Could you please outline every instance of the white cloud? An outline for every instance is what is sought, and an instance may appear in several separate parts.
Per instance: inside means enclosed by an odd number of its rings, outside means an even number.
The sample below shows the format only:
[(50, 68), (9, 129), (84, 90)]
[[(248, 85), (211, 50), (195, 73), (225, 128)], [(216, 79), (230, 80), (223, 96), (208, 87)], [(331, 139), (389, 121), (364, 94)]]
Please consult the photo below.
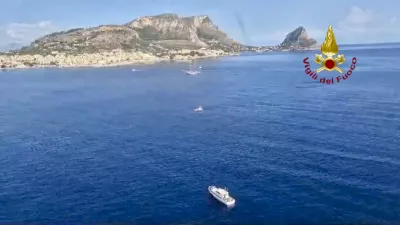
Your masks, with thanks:
[(10, 23), (3, 27), (2, 32), (4, 32), (6, 36), (6, 38), (13, 42), (22, 43), (27, 43), (31, 42), (36, 39), (47, 34), (48, 34), (56, 31), (60, 29), (56, 26), (50, 21), (39, 21), (41, 22), (33, 23)]
[(378, 16), (372, 11), (367, 9), (368, 10), (362, 10), (361, 8), (357, 7), (352, 7), (348, 15), (344, 20), (343, 22), (339, 22), (345, 25), (356, 26), (362, 26), (373, 23), (375, 18)]
[(0, 51), (7, 50), (16, 46), (20, 47), (28, 44), (38, 38), (48, 34), (54, 32), (61, 30), (60, 28), (52, 23), (52, 21), (40, 21), (36, 23), (11, 23), (4, 25), (0, 26)]
[[(400, 39), (400, 24), (396, 17), (368, 9), (363, 9), (355, 6), (350, 8), (347, 16), (343, 20), (339, 20), (332, 24), (336, 37), (341, 44), (348, 43), (363, 43), (399, 41)], [(296, 27), (278, 30), (270, 33), (256, 36), (258, 40), (264, 40), (269, 44), (276, 44), (281, 42), (285, 38), (287, 34), (294, 30)], [(309, 37), (316, 39), (320, 43), (323, 41), (327, 31), (327, 27), (317, 28), (312, 26), (304, 25)]]
[(341, 38), (347, 42), (368, 43), (375, 42), (396, 41), (400, 40), (400, 25), (398, 22), (396, 17), (388, 15), (385, 13), (381, 13), (368, 9), (364, 9), (357, 7), (352, 7), (349, 12), (347, 17), (343, 21), (338, 21), (337, 25), (337, 29), (333, 28)]

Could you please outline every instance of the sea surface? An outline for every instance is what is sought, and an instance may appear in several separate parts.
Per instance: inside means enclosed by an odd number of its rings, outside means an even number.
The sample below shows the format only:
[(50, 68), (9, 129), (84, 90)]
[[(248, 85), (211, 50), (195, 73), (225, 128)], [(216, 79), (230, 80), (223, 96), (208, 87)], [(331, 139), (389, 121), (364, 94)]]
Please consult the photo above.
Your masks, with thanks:
[[(106, 68), (37, 69), (0, 72), (0, 223), (59, 224), (133, 223), (138, 224), (279, 224), (315, 224), (340, 223), (399, 224), (400, 217), (400, 45), (389, 47), (376, 45), (371, 47), (346, 46), (341, 50), (348, 60), (340, 67), (347, 72), (353, 56), (357, 58), (356, 69), (349, 78), (334, 84), (321, 84), (305, 74), (303, 59), (308, 56), (314, 70), (319, 67), (312, 62), (315, 52), (251, 54), (199, 61), (203, 69), (201, 76), (187, 76), (180, 70), (189, 68), (185, 63), (167, 63)], [(207, 190), (208, 185), (226, 186), (237, 202), (234, 208), (228, 209), (210, 196)], [(320, 76), (337, 77), (338, 73), (321, 72)], [(201, 104), (205, 110), (199, 114), (192, 110)]]

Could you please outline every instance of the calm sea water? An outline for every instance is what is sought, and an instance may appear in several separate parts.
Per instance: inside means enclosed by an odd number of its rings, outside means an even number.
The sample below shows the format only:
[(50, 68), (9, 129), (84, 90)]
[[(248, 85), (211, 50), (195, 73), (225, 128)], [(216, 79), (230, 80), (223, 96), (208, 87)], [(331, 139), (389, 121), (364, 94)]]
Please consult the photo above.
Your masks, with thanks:
[[(311, 59), (315, 53), (275, 53), (225, 58), (201, 61), (203, 72), (199, 77), (185, 76), (180, 70), (188, 67), (181, 63), (112, 68), (72, 69), (41, 69), (0, 72), (0, 223), (35, 222), (42, 224), (82, 224), (128, 222), (143, 224), (169, 224), (282, 223), (305, 223), (312, 224), (353, 222), (358, 223), (394, 223), (400, 219), (400, 46), (364, 48), (347, 46), (342, 50), (348, 61), (342, 68), (347, 70), (352, 56), (358, 57), (357, 69), (351, 77), (339, 84), (320, 85), (304, 74), (303, 59), (308, 55)], [(226, 186), (238, 204), (229, 210), (209, 196), (207, 189), (209, 185)], [(192, 111), (201, 103), (205, 111), (199, 114)], [(327, 76), (337, 76), (333, 73), (323, 73)], [(133, 73), (132, 68), (142, 70)]]

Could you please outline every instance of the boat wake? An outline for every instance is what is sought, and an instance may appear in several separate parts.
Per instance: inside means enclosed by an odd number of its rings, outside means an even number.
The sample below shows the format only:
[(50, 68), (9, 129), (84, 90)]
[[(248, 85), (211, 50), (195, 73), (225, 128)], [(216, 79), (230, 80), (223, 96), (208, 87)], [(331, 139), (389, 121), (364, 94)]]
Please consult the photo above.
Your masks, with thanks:
[(193, 76), (197, 75), (201, 73), (200, 71), (188, 70), (181, 70), (184, 72), (188, 75), (192, 75)]

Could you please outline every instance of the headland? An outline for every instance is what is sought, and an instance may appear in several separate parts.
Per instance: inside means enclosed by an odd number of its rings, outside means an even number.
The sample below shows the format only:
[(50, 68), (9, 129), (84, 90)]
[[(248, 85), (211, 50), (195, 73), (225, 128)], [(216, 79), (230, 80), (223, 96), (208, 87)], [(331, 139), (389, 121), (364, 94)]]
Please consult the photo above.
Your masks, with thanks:
[(274, 46), (252, 46), (244, 45), (234, 40), (216, 26), (208, 16), (201, 16), (181, 17), (175, 14), (161, 14), (161, 15), (141, 17), (122, 25), (102, 25), (90, 28), (78, 28), (49, 34), (36, 40), (29, 45), (16, 50), (0, 54), (0, 68), (29, 68), (52, 67), (100, 67), (135, 64), (140, 63), (152, 63), (171, 60), (191, 60), (201, 58), (237, 55), (243, 52), (295, 51), (302, 50), (310, 50), (316, 47), (316, 41), (308, 36), (304, 27), (300, 27), (289, 33), (280, 45)]

